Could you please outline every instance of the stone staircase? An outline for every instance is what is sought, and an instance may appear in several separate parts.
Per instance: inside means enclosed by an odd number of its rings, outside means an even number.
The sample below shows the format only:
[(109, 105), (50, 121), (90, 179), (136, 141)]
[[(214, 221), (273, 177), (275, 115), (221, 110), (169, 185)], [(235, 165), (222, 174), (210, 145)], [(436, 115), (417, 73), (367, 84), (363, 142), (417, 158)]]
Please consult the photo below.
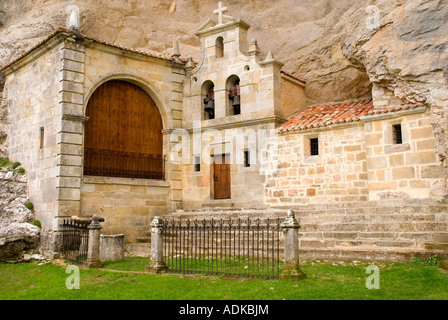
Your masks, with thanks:
[[(319, 204), (315, 205), (305, 205), (292, 208), (301, 226), (299, 230), (299, 246), (302, 259), (369, 260), (378, 260), (401, 261), (417, 257), (425, 258), (435, 254), (448, 259), (448, 206), (434, 201), (408, 199), (410, 200), (388, 200), (364, 202)], [(205, 205), (202, 209), (194, 211), (177, 211), (168, 217), (187, 219), (216, 219), (258, 217), (262, 218), (285, 217), (288, 207), (280, 208), (240, 209), (229, 206), (211, 206)], [(127, 246), (132, 250), (140, 255), (150, 256), (150, 231), (148, 227), (147, 231), (142, 232), (136, 243)]]

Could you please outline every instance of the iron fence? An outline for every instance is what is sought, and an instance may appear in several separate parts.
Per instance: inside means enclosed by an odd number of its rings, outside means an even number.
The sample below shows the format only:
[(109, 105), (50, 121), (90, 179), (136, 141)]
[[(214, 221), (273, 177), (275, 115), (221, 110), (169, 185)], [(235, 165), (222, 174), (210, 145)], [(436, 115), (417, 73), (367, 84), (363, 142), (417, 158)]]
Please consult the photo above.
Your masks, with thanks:
[(135, 178), (165, 180), (165, 157), (162, 155), (125, 152), (119, 151), (85, 148), (85, 159), (84, 174), (86, 175)]
[(192, 220), (188, 219), (182, 220), (170, 219), (163, 222), (164, 261), (168, 268), (167, 272), (178, 273), (189, 273), (211, 275), (217, 275), (242, 278), (257, 278), (274, 279), (279, 277), (283, 264), (281, 259), (283, 238), (280, 218), (270, 219), (239, 219), (216, 220), (212, 219)]
[(60, 225), (61, 239), (61, 247), (60, 252), (64, 259), (68, 260), (74, 263), (83, 264), (87, 259), (89, 236), (89, 231), (88, 226), (91, 222), (87, 220), (84, 221), (71, 219), (64, 219)]

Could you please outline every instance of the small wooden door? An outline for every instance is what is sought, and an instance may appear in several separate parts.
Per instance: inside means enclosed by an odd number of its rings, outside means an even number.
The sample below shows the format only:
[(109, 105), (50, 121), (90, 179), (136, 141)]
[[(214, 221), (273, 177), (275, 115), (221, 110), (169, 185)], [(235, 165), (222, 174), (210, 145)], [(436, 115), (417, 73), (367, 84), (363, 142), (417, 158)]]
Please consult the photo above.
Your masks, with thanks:
[(213, 172), (214, 172), (213, 176), (214, 182), (214, 199), (231, 199), (231, 192), (230, 169), (230, 165), (228, 160), (228, 156), (224, 155), (214, 156)]

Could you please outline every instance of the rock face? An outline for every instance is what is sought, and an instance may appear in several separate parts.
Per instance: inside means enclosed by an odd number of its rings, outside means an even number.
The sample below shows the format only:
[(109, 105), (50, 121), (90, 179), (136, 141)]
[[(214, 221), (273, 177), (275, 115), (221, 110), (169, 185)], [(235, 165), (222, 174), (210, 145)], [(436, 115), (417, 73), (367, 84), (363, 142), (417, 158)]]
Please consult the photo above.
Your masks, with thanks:
[[(226, 0), (225, 4), (229, 10), (227, 14), (244, 19), (250, 24), (249, 37), (256, 38), (264, 56), (271, 50), (278, 60), (285, 62), (284, 70), (307, 81), (306, 93), (310, 104), (359, 98), (373, 94), (391, 93), (397, 100), (428, 103), (432, 109), (432, 121), (437, 139), (438, 152), (447, 169), (448, 143), (446, 134), (448, 111), (448, 52), (447, 48), (448, 20), (448, 5), (446, 0), (343, 0), (308, 0), (248, 1)], [(213, 18), (213, 10), (217, 8), (216, 0), (78, 0), (75, 4), (81, 8), (81, 32), (89, 36), (141, 50), (171, 54), (173, 41), (178, 39), (183, 57), (192, 56), (199, 60), (199, 40), (193, 33), (208, 17)], [(55, 0), (3, 0), (0, 4), (0, 64), (5, 63), (36, 43), (59, 25), (65, 25), (67, 3)]]
[(12, 260), (20, 257), (24, 250), (35, 248), (37, 246), (39, 238), (39, 228), (31, 223), (34, 216), (33, 212), (26, 207), (27, 199), (27, 188), (26, 177), (14, 171), (0, 171), (0, 260)]

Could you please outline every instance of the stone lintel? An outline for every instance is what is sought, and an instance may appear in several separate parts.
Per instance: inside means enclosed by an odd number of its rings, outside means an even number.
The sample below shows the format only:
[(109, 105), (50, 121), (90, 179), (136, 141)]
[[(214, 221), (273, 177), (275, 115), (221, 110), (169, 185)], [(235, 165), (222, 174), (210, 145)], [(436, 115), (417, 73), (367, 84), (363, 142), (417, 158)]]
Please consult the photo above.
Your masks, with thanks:
[[(247, 127), (264, 124), (274, 123), (279, 125), (285, 123), (286, 121), (285, 119), (277, 116), (272, 116), (264, 118), (239, 121), (235, 121), (235, 122), (203, 126), (201, 128), (201, 132), (210, 129), (214, 129), (219, 130), (235, 128)], [(193, 133), (193, 131), (198, 129), (190, 128), (186, 128), (186, 129), (189, 133)]]
[(80, 122), (84, 123), (88, 121), (89, 119), (88, 117), (79, 115), (63, 114), (62, 116), (62, 120), (74, 121), (75, 122)]

